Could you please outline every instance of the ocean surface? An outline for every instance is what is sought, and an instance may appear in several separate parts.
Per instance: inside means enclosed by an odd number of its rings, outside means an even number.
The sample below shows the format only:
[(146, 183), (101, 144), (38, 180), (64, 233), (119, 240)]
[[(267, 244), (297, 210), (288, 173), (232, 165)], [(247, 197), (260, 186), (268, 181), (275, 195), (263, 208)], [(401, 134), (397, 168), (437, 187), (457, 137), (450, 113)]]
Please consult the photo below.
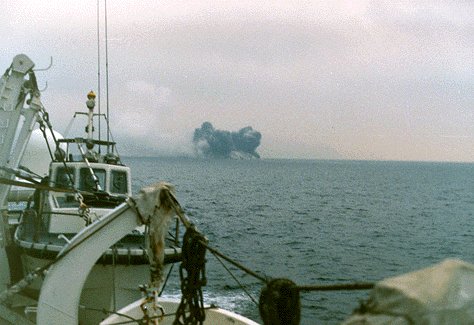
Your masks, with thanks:
[[(211, 246), (257, 273), (269, 278), (287, 278), (299, 285), (325, 285), (358, 282), (373, 282), (433, 265), (451, 257), (474, 263), (472, 242), (474, 237), (474, 163), (450, 163), (284, 160), (203, 160), (187, 158), (136, 158), (126, 157), (122, 159), (132, 169), (134, 193), (145, 187), (163, 180), (175, 185), (177, 197), (187, 214), (208, 239)], [(208, 252), (206, 270), (208, 283), (204, 290), (205, 303), (213, 303), (261, 323), (258, 308), (214, 256)], [(338, 324), (349, 316), (362, 300), (367, 299), (369, 291), (302, 292), (302, 324)], [(264, 283), (230, 265), (225, 264), (257, 302)], [(179, 297), (178, 267), (176, 267), (163, 295)]]

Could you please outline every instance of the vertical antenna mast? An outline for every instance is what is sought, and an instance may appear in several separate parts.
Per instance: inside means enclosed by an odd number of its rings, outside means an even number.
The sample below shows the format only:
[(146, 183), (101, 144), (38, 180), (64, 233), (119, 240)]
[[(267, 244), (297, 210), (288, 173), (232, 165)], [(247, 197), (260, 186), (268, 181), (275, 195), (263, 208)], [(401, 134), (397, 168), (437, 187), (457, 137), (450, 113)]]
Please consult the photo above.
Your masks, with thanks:
[[(98, 59), (98, 84), (97, 95), (98, 117), (98, 135), (100, 141), (101, 139), (101, 117), (100, 112), (101, 114), (100, 99), (101, 89), (100, 62), (100, 0), (97, 0), (97, 47), (98, 53), (97, 51)], [(99, 154), (101, 153), (100, 150), (100, 145), (99, 148)]]
[[(109, 93), (109, 89), (108, 84), (109, 86), (108, 77), (108, 45), (107, 24), (107, 2), (106, 0), (104, 1), (105, 5), (105, 44), (106, 64), (106, 97), (107, 101), (106, 108), (107, 130), (107, 142), (109, 142)], [(110, 153), (110, 147), (111, 146), (107, 145), (107, 153)]]
[[(108, 42), (107, 25), (108, 27), (107, 20), (107, 0), (104, 0), (105, 28), (105, 39), (106, 73), (106, 98), (107, 102), (106, 107), (106, 114), (107, 136), (107, 142), (109, 142), (109, 136), (110, 132), (109, 127), (109, 95), (108, 64)], [(114, 264), (112, 269), (113, 275), (112, 284), (113, 282), (113, 294), (112, 298), (113, 302), (113, 311), (116, 311), (116, 302), (115, 279), (115, 264), (114, 253), (113, 254), (113, 264)], [(107, 154), (111, 153), (110, 152), (110, 146), (111, 145), (107, 144)], [(113, 250), (114, 251), (114, 247)]]

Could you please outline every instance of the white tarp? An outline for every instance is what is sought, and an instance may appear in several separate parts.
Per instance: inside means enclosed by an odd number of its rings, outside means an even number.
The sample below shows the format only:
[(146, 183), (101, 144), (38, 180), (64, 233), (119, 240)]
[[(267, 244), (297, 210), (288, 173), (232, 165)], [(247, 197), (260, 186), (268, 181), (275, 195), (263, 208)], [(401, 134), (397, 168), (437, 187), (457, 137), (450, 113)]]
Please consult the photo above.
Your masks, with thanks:
[(365, 314), (355, 314), (345, 321), (342, 325), (396, 325), (453, 325), (474, 324), (474, 265), (455, 259), (448, 259), (440, 264), (425, 269), (382, 281), (376, 284), (369, 299)]
[(157, 288), (161, 286), (163, 280), (163, 271), (165, 252), (165, 242), (166, 236), (171, 225), (175, 215), (172, 208), (172, 204), (165, 193), (174, 191), (174, 187), (166, 183), (162, 182), (153, 186), (142, 189), (134, 198), (137, 209), (141, 217), (141, 222), (149, 226), (149, 233), (146, 242), (147, 250), (150, 262), (150, 268), (152, 281), (151, 285)]

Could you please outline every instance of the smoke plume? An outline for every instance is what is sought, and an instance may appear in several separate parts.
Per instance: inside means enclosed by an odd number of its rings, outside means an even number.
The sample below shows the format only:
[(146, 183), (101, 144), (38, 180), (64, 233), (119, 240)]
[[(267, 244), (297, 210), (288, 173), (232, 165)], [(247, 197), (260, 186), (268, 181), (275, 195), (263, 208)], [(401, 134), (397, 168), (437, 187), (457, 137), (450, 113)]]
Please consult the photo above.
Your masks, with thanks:
[(260, 158), (256, 150), (260, 143), (261, 137), (261, 133), (248, 126), (243, 128), (236, 132), (231, 132), (223, 130), (216, 130), (210, 122), (204, 122), (200, 128), (195, 129), (193, 139), (193, 141), (197, 154), (205, 157), (218, 158)]

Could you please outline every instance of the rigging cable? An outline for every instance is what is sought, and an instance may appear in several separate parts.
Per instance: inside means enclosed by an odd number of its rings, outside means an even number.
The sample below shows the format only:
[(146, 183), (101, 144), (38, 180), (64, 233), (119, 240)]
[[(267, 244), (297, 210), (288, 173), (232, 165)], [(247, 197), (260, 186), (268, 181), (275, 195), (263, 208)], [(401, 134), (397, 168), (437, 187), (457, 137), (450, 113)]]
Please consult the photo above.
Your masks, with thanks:
[[(128, 315), (124, 314), (114, 311), (109, 311), (105, 309), (100, 309), (92, 308), (80, 305), (79, 307), (80, 309), (94, 311), (101, 312), (107, 315), (113, 314), (126, 318), (130, 319), (133, 322), (140, 324), (140, 320), (138, 319), (136, 319)], [(117, 323), (115, 324), (119, 324), (121, 323)], [(129, 323), (128, 321), (127, 323)]]
[(252, 301), (257, 307), (258, 305), (258, 303), (253, 297), (245, 288), (240, 282), (234, 275), (230, 270), (220, 259), (217, 255), (213, 254), (216, 258), (226, 270), (237, 283), (240, 287), (247, 295)]
[[(104, 0), (104, 4), (105, 30), (105, 46), (106, 74), (106, 96), (107, 128), (107, 142), (109, 142), (109, 124), (108, 120), (109, 114), (109, 80), (108, 76), (109, 72), (108, 67), (108, 33), (107, 26), (108, 28), (107, 19), (107, 0)], [(107, 154), (111, 153), (110, 152), (109, 145), (107, 145)]]
[[(100, 63), (100, 0), (97, 0), (97, 47), (98, 65), (97, 70), (98, 68), (98, 80), (97, 103), (99, 115), (98, 124), (98, 128), (99, 142), (101, 139), (101, 131), (100, 114), (101, 110), (100, 103), (101, 86)], [(101, 152), (101, 148), (99, 145), (99, 155)]]
[(112, 295), (113, 311), (117, 311), (116, 306), (116, 276), (115, 272), (116, 264), (116, 253), (117, 253), (116, 249), (116, 245), (114, 244), (112, 247), (112, 289), (113, 293)]
[[(52, 125), (49, 119), (49, 115), (46, 111), (44, 107), (42, 105), (41, 109), (43, 113), (43, 119), (50, 131), (53, 138), (54, 144), (55, 142), (57, 152), (59, 153), (57, 158), (62, 162), (65, 168), (66, 173), (68, 176), (69, 180), (72, 185), (74, 190), (75, 190), (77, 195), (80, 195), (78, 190), (75, 187), (74, 180), (66, 163), (65, 158), (66, 155), (61, 153), (61, 148), (59, 147), (59, 143), (55, 135), (53, 130)], [(47, 145), (48, 143), (48, 147), (49, 149), (49, 144), (47, 140), (45, 132), (43, 132)]]

